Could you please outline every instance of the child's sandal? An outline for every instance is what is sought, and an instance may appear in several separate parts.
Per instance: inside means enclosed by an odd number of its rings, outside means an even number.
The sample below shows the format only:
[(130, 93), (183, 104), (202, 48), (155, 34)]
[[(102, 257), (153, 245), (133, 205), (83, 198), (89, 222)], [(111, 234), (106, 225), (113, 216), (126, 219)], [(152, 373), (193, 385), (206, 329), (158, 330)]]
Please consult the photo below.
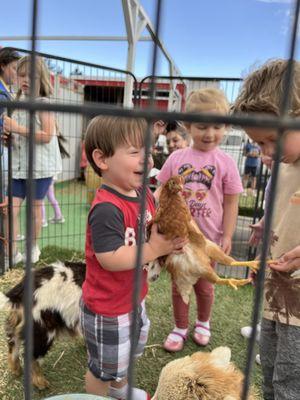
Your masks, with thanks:
[[(163, 347), (166, 351), (171, 352), (177, 352), (182, 350), (184, 346), (184, 342), (186, 341), (187, 337), (187, 336), (175, 331), (172, 331), (168, 336), (163, 345)], [(170, 334), (179, 336), (179, 337), (183, 340), (175, 341), (170, 338)]]
[(193, 338), (194, 342), (200, 346), (207, 346), (210, 340), (210, 329), (206, 327), (199, 323), (197, 323), (196, 325), (195, 323), (195, 328), (199, 327), (205, 331), (207, 331), (208, 335), (207, 335), (200, 333), (198, 333), (195, 329), (193, 336)]

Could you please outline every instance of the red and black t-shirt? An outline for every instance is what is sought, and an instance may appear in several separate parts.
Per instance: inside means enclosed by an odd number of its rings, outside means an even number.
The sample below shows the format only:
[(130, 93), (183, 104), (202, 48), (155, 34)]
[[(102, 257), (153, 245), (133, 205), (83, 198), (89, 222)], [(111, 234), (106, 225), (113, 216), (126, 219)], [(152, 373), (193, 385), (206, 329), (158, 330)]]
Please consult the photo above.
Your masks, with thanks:
[[(84, 302), (89, 309), (94, 312), (106, 316), (116, 316), (130, 312), (132, 309), (132, 300), (134, 284), (134, 269), (125, 271), (109, 271), (101, 267), (100, 263), (96, 258), (95, 253), (101, 253), (113, 251), (124, 245), (136, 245), (140, 210), (140, 197), (133, 198), (121, 194), (104, 184), (96, 193), (88, 218), (86, 237), (86, 262), (87, 266), (86, 277), (83, 287), (83, 298)], [(147, 190), (147, 204), (145, 216), (145, 226), (152, 220), (155, 210), (154, 199), (150, 190)], [(146, 296), (148, 288), (147, 285), (147, 272), (143, 271), (141, 294), (141, 300)]]

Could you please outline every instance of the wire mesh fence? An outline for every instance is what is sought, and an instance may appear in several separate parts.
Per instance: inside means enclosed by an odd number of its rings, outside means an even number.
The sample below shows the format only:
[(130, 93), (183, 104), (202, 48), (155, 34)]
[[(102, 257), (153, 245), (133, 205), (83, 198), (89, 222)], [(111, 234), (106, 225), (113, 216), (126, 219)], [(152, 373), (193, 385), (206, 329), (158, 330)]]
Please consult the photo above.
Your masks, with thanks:
[[(156, 94), (155, 86), (156, 66), (156, 44), (154, 44), (152, 77), (148, 88), (141, 83), (140, 97), (142, 108), (129, 109), (121, 107), (126, 71), (108, 69), (104, 67), (51, 56), (43, 54), (51, 71), (51, 79), (55, 89), (54, 96), (48, 104), (35, 99), (32, 88), (28, 99), (20, 99), (20, 101), (0, 101), (0, 106), (6, 107), (8, 111), (25, 110), (29, 115), (30, 125), (28, 158), (29, 162), (27, 190), (27, 214), (21, 218), (21, 233), (25, 217), (27, 225), (26, 232), (26, 273), (25, 310), (26, 314), (25, 337), (25, 366), (24, 399), (28, 400), (32, 399), (30, 376), (30, 367), (32, 356), (32, 329), (31, 298), (29, 294), (32, 290), (31, 253), (33, 233), (32, 219), (33, 211), (33, 157), (35, 152), (33, 139), (36, 129), (34, 122), (35, 113), (42, 111), (56, 112), (60, 132), (68, 139), (65, 144), (70, 156), (63, 160), (62, 176), (57, 177), (56, 189), (65, 221), (60, 223), (44, 226), (40, 245), (57, 244), (72, 248), (83, 245), (83, 231), (85, 224), (87, 211), (86, 204), (86, 191), (81, 184), (75, 181), (80, 175), (80, 161), (82, 136), (89, 118), (96, 115), (118, 115), (126, 117), (142, 117), (147, 119), (149, 126), (147, 138), (146, 155), (150, 150), (151, 124), (153, 120), (178, 120), (191, 122), (232, 124), (234, 126), (260, 127), (277, 129), (281, 138), (284, 131), (289, 129), (300, 130), (300, 122), (288, 115), (289, 100), (296, 43), (299, 9), (300, 1), (297, 1), (291, 39), (288, 67), (286, 74), (284, 96), (279, 116), (250, 115), (242, 116), (223, 116), (204, 113), (200, 115), (183, 113), (184, 101), (183, 94), (195, 87), (189, 83), (183, 83), (184, 91), (178, 88), (179, 83), (172, 87), (173, 93), (166, 109), (158, 109), (155, 102)], [(279, 140), (273, 169), (270, 196), (272, 200), (267, 210), (263, 243), (261, 251), (261, 264), (258, 276), (253, 309), (252, 334), (249, 343), (243, 390), (241, 396), (242, 400), (247, 399), (250, 384), (251, 372), (254, 356), (254, 346), (261, 302), (271, 225), (281, 153), (281, 140)], [(257, 190), (258, 194), (251, 202), (251, 207), (245, 206), (250, 209), (248, 219), (243, 220), (238, 228), (242, 233), (234, 251), (241, 252), (242, 257), (247, 250), (242, 250), (247, 235), (245, 227), (256, 218), (255, 209), (258, 216), (262, 214), (266, 173), (261, 167)], [(134, 311), (134, 317), (138, 312), (138, 301), (140, 272), (141, 248), (142, 240), (138, 242)], [(214, 79), (214, 84), (220, 85), (230, 99), (234, 98), (237, 90), (235, 85), (220, 79)], [(37, 55), (35, 47), (37, 12), (37, 2), (33, 1), (32, 54), (34, 60)], [(130, 358), (129, 384), (131, 389), (134, 372), (133, 352)], [(161, 2), (157, 1), (156, 32), (159, 36), (160, 12)], [(145, 194), (141, 204), (141, 221), (144, 220)], [(159, 87), (160, 92), (157, 97), (165, 97), (164, 91), (169, 89), (163, 86)], [(144, 187), (146, 182), (147, 162), (144, 164)], [(138, 332), (134, 324), (132, 335), (135, 340)], [(144, 230), (142, 221), (139, 227), (140, 233)], [(132, 392), (129, 388), (128, 399), (132, 399)], [(227, 146), (230, 146), (230, 133), (227, 138)], [(34, 65), (31, 69), (31, 77), (35, 72)], [(51, 213), (46, 202), (46, 213)], [(242, 144), (238, 153), (242, 157)], [(143, 95), (146, 100), (143, 104)]]
[[(268, 173), (267, 167), (263, 165), (258, 157), (258, 163), (254, 177), (243, 178), (245, 175), (245, 167), (246, 157), (245, 149), (249, 141), (246, 134), (242, 128), (237, 126), (229, 126), (221, 144), (219, 147), (232, 157), (236, 163), (245, 188), (245, 191), (240, 199), (237, 226), (233, 237), (232, 256), (240, 260), (251, 259), (255, 256), (256, 250), (249, 247), (249, 240), (251, 232), (250, 225), (263, 215), (264, 203), (264, 192), (267, 181)], [(233, 104), (239, 92), (242, 80), (239, 78), (215, 77), (159, 76), (148, 76), (139, 81), (138, 96), (138, 103), (140, 108), (147, 108), (149, 105), (149, 88), (151, 83), (155, 78), (154, 94), (156, 107), (163, 110), (176, 111), (180, 112), (185, 110), (186, 101), (191, 92), (203, 88), (216, 88), (222, 90), (225, 94), (229, 102)], [(238, 269), (226, 266), (218, 265), (217, 270), (226, 276), (239, 277), (248, 275), (248, 268), (242, 268)], [(251, 190), (251, 183), (254, 179), (254, 185)]]
[[(86, 217), (96, 186), (99, 182), (92, 170), (88, 167), (84, 149), (84, 133), (90, 118), (79, 113), (75, 114), (57, 112), (55, 115), (57, 135), (64, 138), (63, 145), (66, 151), (65, 155), (63, 154), (61, 171), (52, 175), (54, 183), (49, 190), (42, 207), (42, 232), (39, 242), (41, 248), (50, 245), (61, 245), (67, 248), (75, 248), (83, 250), (84, 246), (84, 236)], [(86, 103), (100, 103), (122, 105), (124, 98), (125, 82), (129, 75), (136, 83), (135, 77), (128, 72), (103, 66), (99, 66), (48, 54), (38, 53), (43, 59), (50, 73), (51, 86), (53, 87), (53, 92), (50, 97), (50, 103), (58, 105), (69, 104), (80, 106)], [(25, 225), (26, 218), (25, 214), (26, 202), (23, 202), (20, 212), (20, 217), (10, 222), (17, 224), (15, 238), (10, 240), (10, 246), (16, 247), (14, 241), (18, 242), (18, 252), (24, 253)], [(26, 158), (26, 148), (21, 148), (20, 143), (15, 141), (12, 145), (13, 153), (18, 147), (18, 160), (22, 155)], [(27, 172), (21, 166), (17, 166), (14, 158), (12, 167), (16, 178), (16, 169), (18, 169), (18, 176), (26, 176)], [(6, 160), (3, 164), (3, 186), (8, 184), (8, 166), (6, 153)], [(30, 54), (31, 52), (20, 49), (12, 49), (22, 56)], [(133, 90), (132, 97), (133, 103), (135, 99), (135, 90)], [(2, 150), (7, 153), (5, 146)], [(28, 114), (22, 118), (28, 118)], [(4, 193), (4, 186), (1, 192)]]
[[(87, 162), (84, 149), (84, 134), (89, 118), (84, 115), (56, 112), (57, 130), (65, 139), (64, 145), (67, 155), (62, 158), (62, 171), (54, 176), (54, 182), (45, 199), (42, 209), (42, 230), (39, 242), (40, 248), (53, 245), (59, 245), (66, 248), (79, 249), (84, 250), (84, 234), (86, 222), (86, 217), (96, 189), (101, 181), (95, 174)], [(124, 89), (127, 75), (126, 71), (114, 70), (104, 66), (97, 66), (48, 54), (36, 53), (42, 56), (51, 74), (51, 83), (54, 89), (51, 98), (51, 104), (68, 104), (83, 105), (87, 103), (98, 103), (122, 105), (124, 98)], [(181, 97), (175, 108), (175, 102), (171, 100), (173, 79), (166, 77), (155, 77), (155, 106), (159, 109), (166, 110), (179, 108), (178, 111), (184, 108), (187, 97), (192, 90), (205, 87), (213, 87), (222, 88), (230, 102), (234, 101), (241, 79), (181, 77), (180, 82), (176, 84), (175, 90)], [(234, 237), (233, 256), (242, 259), (246, 259), (248, 254), (248, 240), (250, 232), (249, 225), (252, 220), (252, 215), (257, 215), (262, 212), (256, 209), (255, 196), (251, 195), (241, 200), (238, 227)], [(246, 136), (243, 130), (230, 128), (220, 147), (235, 160), (242, 177), (245, 163), (244, 149), (246, 142)], [(134, 85), (140, 88), (132, 92), (132, 102), (144, 109), (149, 102), (150, 78), (146, 77)], [(15, 240), (20, 252), (24, 254), (25, 226), (26, 219), (25, 214), (26, 202), (23, 202), (20, 212), (19, 225)], [(235, 276), (245, 275), (247, 273), (227, 268), (222, 270), (225, 274)], [(4, 171), (4, 184), (8, 181), (7, 162)], [(21, 55), (29, 54), (21, 49), (13, 49)], [(260, 188), (264, 188), (265, 180)]]

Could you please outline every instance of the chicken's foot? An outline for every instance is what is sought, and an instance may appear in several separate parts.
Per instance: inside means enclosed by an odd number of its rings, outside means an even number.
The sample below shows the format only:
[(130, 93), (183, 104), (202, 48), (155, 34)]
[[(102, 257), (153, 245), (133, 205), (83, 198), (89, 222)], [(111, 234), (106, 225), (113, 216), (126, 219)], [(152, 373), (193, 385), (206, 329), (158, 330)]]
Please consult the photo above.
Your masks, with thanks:
[(245, 279), (223, 278), (218, 278), (215, 284), (226, 285), (230, 286), (236, 290), (239, 286), (243, 286), (248, 284), (252, 282), (252, 280), (251, 278)]
[[(230, 266), (247, 267), (254, 271), (255, 271), (259, 270), (260, 262), (260, 260), (254, 260), (250, 261), (235, 261), (230, 264)], [(266, 264), (270, 264), (275, 263), (275, 260), (266, 260)]]

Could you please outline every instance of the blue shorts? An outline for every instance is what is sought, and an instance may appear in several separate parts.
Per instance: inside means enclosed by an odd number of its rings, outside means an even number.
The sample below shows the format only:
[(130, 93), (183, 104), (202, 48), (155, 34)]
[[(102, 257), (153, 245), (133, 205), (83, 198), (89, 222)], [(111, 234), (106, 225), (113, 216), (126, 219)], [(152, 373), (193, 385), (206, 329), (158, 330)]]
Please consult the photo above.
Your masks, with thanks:
[[(45, 197), (52, 182), (53, 177), (48, 178), (34, 179), (35, 187), (35, 194), (34, 199), (37, 200), (41, 200)], [(27, 193), (27, 180), (25, 179), (12, 179), (12, 195), (13, 197), (17, 197), (23, 199), (26, 197)]]
[(244, 170), (245, 175), (250, 175), (248, 176), (254, 177), (256, 176), (257, 168), (257, 166), (245, 166), (245, 172)]

